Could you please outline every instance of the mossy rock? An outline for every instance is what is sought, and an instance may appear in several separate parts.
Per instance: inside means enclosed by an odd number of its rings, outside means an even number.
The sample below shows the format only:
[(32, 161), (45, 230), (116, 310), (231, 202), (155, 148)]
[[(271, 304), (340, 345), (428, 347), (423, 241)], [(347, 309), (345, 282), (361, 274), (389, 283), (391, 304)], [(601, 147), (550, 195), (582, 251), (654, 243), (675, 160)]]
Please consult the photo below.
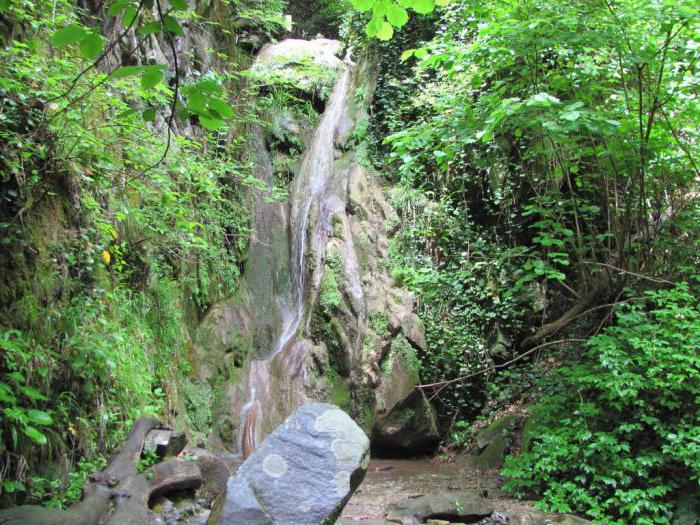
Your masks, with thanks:
[(534, 414), (526, 419), (521, 431), (520, 450), (521, 453), (525, 453), (530, 452), (533, 440), (536, 436), (539, 429), (539, 422)]
[(700, 491), (696, 485), (689, 485), (682, 493), (676, 502), (676, 511), (671, 525), (700, 525)]
[(509, 443), (508, 439), (504, 436), (499, 436), (495, 439), (478, 454), (474, 460), (474, 466), (483, 471), (497, 469), (503, 466)]
[(512, 429), (520, 422), (520, 417), (513, 415), (509, 415), (495, 420), (486, 428), (478, 432), (476, 436), (476, 442), (479, 449), (482, 449), (498, 439), (499, 438), (511, 433)]
[(519, 424), (521, 420), (520, 416), (510, 415), (498, 419), (493, 422), (486, 428), (477, 433), (476, 438), (476, 443), (480, 450), (478, 454), (474, 459), (474, 465), (481, 470), (490, 470), (500, 468), (504, 463), (506, 455), (513, 441), (513, 433), (515, 429)]

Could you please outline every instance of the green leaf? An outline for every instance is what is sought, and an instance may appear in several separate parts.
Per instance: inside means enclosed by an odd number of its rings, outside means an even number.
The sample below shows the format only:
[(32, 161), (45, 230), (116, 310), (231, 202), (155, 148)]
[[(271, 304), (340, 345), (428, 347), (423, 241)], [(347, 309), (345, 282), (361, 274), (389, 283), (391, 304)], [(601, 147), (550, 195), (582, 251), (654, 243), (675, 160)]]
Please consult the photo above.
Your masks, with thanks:
[(121, 66), (112, 72), (111, 77), (117, 79), (137, 75), (143, 73), (143, 66)]
[(415, 50), (413, 49), (409, 49), (404, 51), (401, 55), (400, 59), (402, 62), (407, 60), (413, 56), (414, 56)]
[(395, 4), (391, 4), (387, 10), (386, 15), (388, 22), (392, 25), (399, 28), (403, 26), (407, 23), (408, 19), (408, 14), (406, 10), (402, 7)]
[(23, 433), (36, 443), (40, 445), (45, 445), (48, 441), (46, 436), (41, 432), (35, 428), (30, 426), (25, 426), (22, 430)]
[(390, 40), (393, 36), (393, 27), (387, 22), (383, 22), (376, 36), (379, 40), (386, 41)]
[(95, 33), (88, 33), (80, 43), (80, 51), (83, 56), (91, 60), (95, 60), (99, 56), (103, 49), (104, 43), (102, 36)]
[(435, 4), (434, 0), (413, 0), (410, 6), (415, 12), (422, 14), (427, 14), (433, 12), (435, 8)]
[(211, 130), (217, 130), (223, 125), (223, 121), (219, 119), (206, 117), (199, 115), (199, 121), (202, 127)]
[(169, 0), (170, 5), (175, 9), (178, 10), (188, 10), (189, 8), (188, 4), (186, 0)]
[(69, 24), (69, 25), (57, 31), (52, 35), (51, 40), (52, 44), (56, 47), (64, 47), (78, 43), (88, 34), (84, 28), (76, 24)]
[(141, 78), (141, 85), (144, 90), (147, 90), (153, 88), (161, 82), (163, 78), (163, 74), (161, 70), (151, 70), (144, 73)]
[(369, 23), (366, 26), (365, 31), (368, 37), (376, 37), (382, 28), (384, 22), (383, 17), (373, 16)]
[(122, 24), (124, 27), (128, 27), (132, 25), (138, 12), (138, 8), (132, 4), (127, 7), (124, 13), (123, 19), (122, 20)]
[(207, 80), (202, 80), (196, 83), (194, 87), (199, 91), (204, 94), (217, 95), (221, 94), (223, 91), (220, 85), (214, 80), (210, 79), (205, 79)]
[(50, 414), (41, 410), (31, 409), (27, 411), (27, 415), (30, 421), (35, 424), (43, 426), (49, 425), (53, 423), (52, 418)]
[(360, 12), (364, 12), (368, 11), (373, 8), (374, 4), (375, 4), (375, 0), (351, 0), (352, 5), (356, 10)]
[(169, 15), (165, 15), (163, 18), (163, 24), (165, 28), (169, 33), (179, 36), (184, 36), (184, 31), (176, 19)]
[(108, 15), (115, 16), (132, 4), (130, 0), (115, 0), (108, 9)]
[(19, 389), (25, 396), (34, 401), (41, 400), (45, 400), (48, 398), (38, 390), (30, 386), (19, 386)]
[(224, 119), (232, 117), (234, 113), (233, 108), (225, 101), (221, 99), (215, 98), (211, 98), (209, 101), (209, 108), (215, 111), (218, 115)]
[(111, 75), (114, 79), (124, 78), (129, 76), (133, 76), (152, 71), (159, 70), (164, 70), (167, 66), (160, 64), (144, 66), (123, 66), (116, 69)]
[(150, 22), (141, 26), (137, 29), (137, 33), (141, 36), (146, 36), (155, 33), (159, 32), (163, 27), (161, 23), (157, 21), (153, 22)]
[(187, 99), (187, 107), (188, 111), (198, 114), (204, 113), (206, 110), (207, 102), (207, 98), (203, 94), (198, 91), (193, 91), (188, 94)]
[(154, 108), (149, 108), (145, 110), (144, 110), (142, 114), (142, 117), (144, 121), (148, 122), (152, 122), (155, 120), (156, 112)]

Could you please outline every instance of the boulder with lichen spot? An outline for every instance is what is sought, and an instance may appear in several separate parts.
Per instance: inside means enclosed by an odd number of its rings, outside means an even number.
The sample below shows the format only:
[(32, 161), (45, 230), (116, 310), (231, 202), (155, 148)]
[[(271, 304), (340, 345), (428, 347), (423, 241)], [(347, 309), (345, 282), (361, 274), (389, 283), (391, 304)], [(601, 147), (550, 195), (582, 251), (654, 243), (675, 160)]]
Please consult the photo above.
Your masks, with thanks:
[(226, 494), (213, 513), (208, 523), (219, 525), (237, 524), (262, 525), (277, 523), (293, 523), (299, 525), (333, 523), (364, 477), (369, 459), (369, 440), (357, 424), (344, 412), (334, 405), (323, 403), (306, 403), (293, 412), (282, 425), (269, 435), (228, 481)]

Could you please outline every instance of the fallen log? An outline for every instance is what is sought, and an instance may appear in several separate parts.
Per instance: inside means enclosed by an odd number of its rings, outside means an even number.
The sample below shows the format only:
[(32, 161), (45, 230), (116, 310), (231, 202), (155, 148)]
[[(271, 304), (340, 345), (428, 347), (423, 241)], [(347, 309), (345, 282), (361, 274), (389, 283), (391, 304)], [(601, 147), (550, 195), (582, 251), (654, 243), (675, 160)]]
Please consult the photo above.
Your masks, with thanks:
[[(170, 491), (198, 488), (202, 482), (201, 472), (196, 462), (174, 459), (154, 465), (142, 473), (138, 473), (137, 464), (147, 435), (151, 431), (162, 426), (158, 419), (142, 418), (135, 422), (124, 446), (103, 471), (95, 475), (83, 488), (83, 499), (66, 510), (52, 509), (34, 505), (25, 505), (0, 511), (0, 525), (146, 525), (153, 522), (155, 515), (149, 510), (148, 503), (151, 498)], [(110, 513), (112, 500), (114, 504), (114, 510)]]

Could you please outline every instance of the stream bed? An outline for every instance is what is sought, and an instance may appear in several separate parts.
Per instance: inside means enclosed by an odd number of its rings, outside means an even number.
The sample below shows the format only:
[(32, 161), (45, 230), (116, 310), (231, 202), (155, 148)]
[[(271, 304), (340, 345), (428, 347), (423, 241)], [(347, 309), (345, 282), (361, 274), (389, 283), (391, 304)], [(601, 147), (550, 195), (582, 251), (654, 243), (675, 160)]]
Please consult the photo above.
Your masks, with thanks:
[(432, 458), (425, 459), (372, 459), (363, 482), (352, 497), (345, 508), (338, 523), (340, 525), (387, 525), (394, 523), (385, 519), (386, 509), (389, 505), (408, 499), (445, 490), (473, 490), (478, 491), (491, 502), (498, 511), (505, 514), (526, 512), (532, 509), (532, 503), (512, 500), (498, 488), (501, 481), (496, 473), (479, 473), (475, 470), (461, 468), (455, 463), (444, 463)]

